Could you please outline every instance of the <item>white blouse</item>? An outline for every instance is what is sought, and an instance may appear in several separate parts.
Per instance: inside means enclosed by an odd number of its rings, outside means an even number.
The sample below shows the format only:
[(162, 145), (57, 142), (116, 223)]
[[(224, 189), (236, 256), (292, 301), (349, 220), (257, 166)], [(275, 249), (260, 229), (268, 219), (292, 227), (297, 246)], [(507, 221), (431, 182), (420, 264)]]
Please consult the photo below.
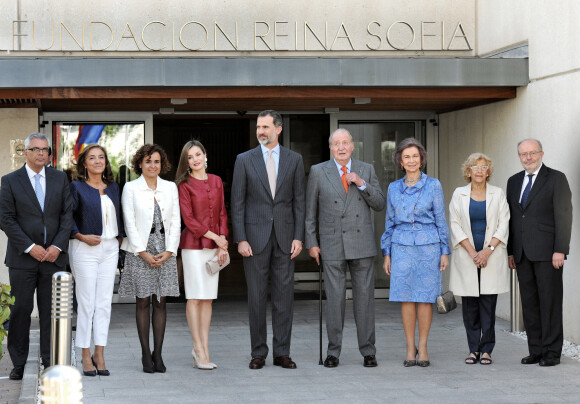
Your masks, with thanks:
[(108, 195), (101, 195), (101, 204), (102, 218), (103, 228), (102, 239), (113, 239), (117, 237), (118, 233), (117, 221), (115, 207)]

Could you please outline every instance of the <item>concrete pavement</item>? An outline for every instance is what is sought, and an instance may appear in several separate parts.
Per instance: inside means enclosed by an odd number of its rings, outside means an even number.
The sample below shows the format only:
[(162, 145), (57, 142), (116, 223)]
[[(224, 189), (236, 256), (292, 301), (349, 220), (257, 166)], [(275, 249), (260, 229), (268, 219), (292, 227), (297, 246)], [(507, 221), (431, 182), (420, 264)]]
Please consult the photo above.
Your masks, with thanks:
[[(163, 355), (168, 373), (144, 374), (141, 369), (140, 352), (132, 304), (114, 305), (108, 345), (105, 351), (110, 377), (83, 377), (84, 403), (231, 403), (261, 402), (278, 403), (302, 402), (375, 403), (451, 403), (468, 402), (523, 403), (571, 403), (580, 401), (580, 362), (563, 357), (561, 365), (551, 368), (520, 364), (520, 359), (527, 354), (527, 342), (507, 332), (509, 323), (498, 319), (496, 326), (496, 346), (493, 356), (494, 363), (489, 366), (463, 364), (468, 352), (460, 308), (446, 315), (435, 314), (429, 341), (431, 366), (427, 368), (403, 368), (405, 346), (399, 304), (381, 300), (376, 301), (377, 368), (364, 368), (358, 351), (351, 301), (347, 302), (347, 314), (340, 365), (332, 370), (318, 365), (318, 301), (296, 301), (291, 355), (298, 365), (297, 370), (288, 370), (273, 366), (271, 355), (267, 359), (267, 367), (257, 371), (248, 369), (250, 345), (246, 302), (219, 301), (214, 302), (214, 313), (210, 339), (211, 359), (220, 367), (211, 371), (193, 369), (191, 355), (192, 344), (186, 320), (184, 304), (169, 304), (167, 327)], [(325, 358), (326, 335), (324, 331), (323, 354)]]

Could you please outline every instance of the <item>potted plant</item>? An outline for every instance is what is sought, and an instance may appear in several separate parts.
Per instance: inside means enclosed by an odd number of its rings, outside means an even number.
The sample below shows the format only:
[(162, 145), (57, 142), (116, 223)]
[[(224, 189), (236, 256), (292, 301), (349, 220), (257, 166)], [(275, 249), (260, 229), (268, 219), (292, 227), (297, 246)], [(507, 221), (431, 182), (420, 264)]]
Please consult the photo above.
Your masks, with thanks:
[(0, 284), (0, 295), (0, 358), (1, 360), (3, 355), (2, 348), (2, 343), (5, 336), (7, 336), (7, 332), (4, 327), (4, 323), (9, 319), (10, 315), (10, 305), (14, 305), (14, 296), (11, 296), (11, 286), (6, 284)]

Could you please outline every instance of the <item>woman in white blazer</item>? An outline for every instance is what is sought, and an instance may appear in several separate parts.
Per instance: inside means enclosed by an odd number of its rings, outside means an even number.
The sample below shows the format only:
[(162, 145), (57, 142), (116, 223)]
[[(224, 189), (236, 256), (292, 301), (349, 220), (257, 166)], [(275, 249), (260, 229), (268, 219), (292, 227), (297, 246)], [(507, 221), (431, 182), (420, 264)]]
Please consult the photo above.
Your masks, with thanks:
[[(138, 150), (132, 160), (133, 170), (141, 176), (125, 185), (122, 196), (122, 205), (126, 236), (120, 248), (127, 252), (119, 290), (121, 296), (134, 296), (136, 300), (136, 320), (142, 351), (142, 359), (143, 371), (147, 373), (159, 372), (163, 373), (167, 370), (162, 359), (162, 349), (166, 321), (165, 296), (179, 296), (176, 256), (180, 239), (181, 226), (178, 190), (175, 183), (160, 179), (159, 174), (169, 172), (170, 166), (166, 154), (160, 146), (153, 144), (146, 144)], [(150, 320), (153, 330), (154, 349), (152, 353), (149, 346), (149, 326)], [(151, 300), (153, 305), (152, 319), (150, 319), (150, 310)]]
[(492, 363), (491, 354), (495, 344), (495, 313), (498, 294), (509, 292), (509, 271), (506, 247), (508, 240), (510, 212), (503, 189), (487, 184), (493, 172), (492, 159), (481, 153), (472, 153), (462, 166), (464, 178), (469, 184), (455, 190), (449, 206), (450, 234), (452, 249), (450, 268), (450, 289), (457, 295), (462, 296), (463, 319), (466, 330), (470, 355), (465, 360), (465, 364), (474, 364), (479, 361), (484, 366)]

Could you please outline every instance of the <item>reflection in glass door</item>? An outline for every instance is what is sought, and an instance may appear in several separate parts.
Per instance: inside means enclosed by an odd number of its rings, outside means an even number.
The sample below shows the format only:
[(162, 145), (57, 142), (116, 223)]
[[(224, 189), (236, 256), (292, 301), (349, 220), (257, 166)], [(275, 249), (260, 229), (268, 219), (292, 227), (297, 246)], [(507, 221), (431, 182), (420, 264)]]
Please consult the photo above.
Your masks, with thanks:
[[(380, 184), (385, 194), (389, 183), (402, 177), (402, 172), (393, 165), (393, 154), (398, 143), (405, 138), (413, 137), (425, 144), (425, 121), (338, 121), (338, 127), (347, 129), (352, 134), (355, 145), (355, 149), (351, 157), (369, 163), (373, 165)], [(385, 210), (377, 212), (372, 211), (375, 237), (379, 253), (375, 260), (375, 297), (386, 297), (389, 280), (382, 268), (383, 258), (380, 249), (380, 238), (384, 231), (385, 215)]]

